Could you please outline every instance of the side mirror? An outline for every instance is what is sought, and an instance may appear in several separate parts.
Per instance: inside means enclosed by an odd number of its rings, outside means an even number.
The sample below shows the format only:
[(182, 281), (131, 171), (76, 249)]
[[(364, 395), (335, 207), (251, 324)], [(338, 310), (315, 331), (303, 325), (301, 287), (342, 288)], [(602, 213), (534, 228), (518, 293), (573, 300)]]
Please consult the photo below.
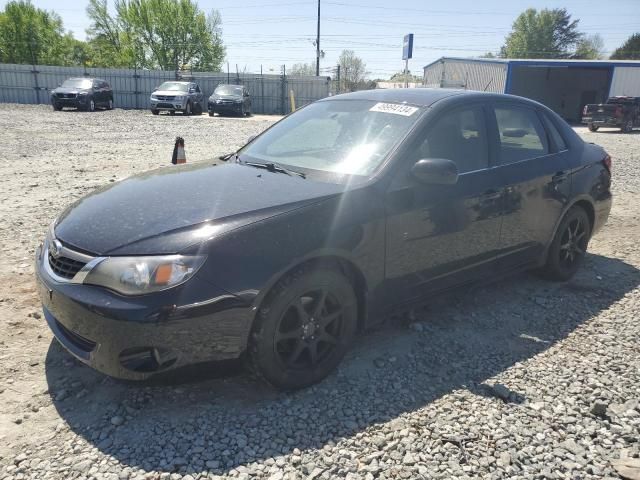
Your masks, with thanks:
[(429, 158), (427, 159), (422, 159), (415, 163), (411, 170), (412, 176), (422, 183), (427, 184), (450, 185), (457, 183), (458, 177), (458, 172), (457, 167), (453, 161), (447, 159), (437, 158)]

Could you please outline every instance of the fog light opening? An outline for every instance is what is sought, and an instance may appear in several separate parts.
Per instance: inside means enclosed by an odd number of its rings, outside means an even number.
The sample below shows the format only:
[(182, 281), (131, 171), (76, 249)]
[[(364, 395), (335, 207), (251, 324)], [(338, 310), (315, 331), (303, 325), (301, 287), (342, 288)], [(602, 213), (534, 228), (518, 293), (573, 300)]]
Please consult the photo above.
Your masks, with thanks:
[(137, 347), (123, 350), (119, 356), (120, 363), (125, 369), (137, 372), (146, 373), (150, 373), (159, 372), (167, 369), (174, 365), (177, 360), (177, 356), (171, 351), (166, 349), (151, 347)]

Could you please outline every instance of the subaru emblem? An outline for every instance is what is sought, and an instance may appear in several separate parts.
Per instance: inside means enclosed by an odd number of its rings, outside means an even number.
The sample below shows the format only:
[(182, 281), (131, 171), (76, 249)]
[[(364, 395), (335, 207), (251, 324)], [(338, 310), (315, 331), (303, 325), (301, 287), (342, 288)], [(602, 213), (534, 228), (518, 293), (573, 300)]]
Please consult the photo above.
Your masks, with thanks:
[(49, 248), (50, 253), (54, 258), (58, 258), (60, 255), (62, 251), (63, 247), (61, 243), (56, 239), (57, 240), (53, 240)]

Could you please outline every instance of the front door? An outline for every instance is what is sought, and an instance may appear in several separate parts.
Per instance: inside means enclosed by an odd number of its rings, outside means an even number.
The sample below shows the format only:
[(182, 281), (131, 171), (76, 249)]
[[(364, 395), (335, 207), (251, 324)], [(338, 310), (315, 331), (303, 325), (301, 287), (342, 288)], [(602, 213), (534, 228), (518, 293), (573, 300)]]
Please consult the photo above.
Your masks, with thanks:
[(570, 194), (570, 187), (568, 153), (562, 138), (546, 115), (527, 105), (505, 103), (495, 105), (494, 109), (498, 152), (498, 161), (499, 165), (496, 169), (505, 185), (505, 208), (501, 234), (500, 246), (503, 266), (516, 267), (539, 260), (551, 238), (555, 224), (562, 212)]
[[(398, 172), (387, 193), (386, 276), (391, 291), (400, 292), (403, 299), (409, 300), (425, 294), (477, 279), (495, 259), (499, 241), (503, 203), (503, 187), (500, 180), (490, 168), (485, 111), (482, 106), (471, 106), (447, 112), (426, 126), (424, 133), (418, 134), (412, 156), (408, 158), (406, 166)], [(452, 185), (428, 185), (419, 182), (408, 174), (411, 166), (420, 158), (444, 158), (454, 161), (459, 171), (458, 183)]]

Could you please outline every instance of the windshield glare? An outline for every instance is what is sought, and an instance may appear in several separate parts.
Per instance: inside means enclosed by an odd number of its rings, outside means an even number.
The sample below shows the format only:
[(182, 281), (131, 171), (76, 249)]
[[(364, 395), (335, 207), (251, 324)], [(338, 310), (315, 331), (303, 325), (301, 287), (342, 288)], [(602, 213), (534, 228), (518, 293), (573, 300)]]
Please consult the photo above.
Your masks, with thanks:
[(161, 84), (158, 90), (169, 91), (181, 91), (185, 92), (188, 91), (188, 85), (186, 84), (174, 82), (166, 82), (162, 84)]
[(404, 136), (419, 117), (419, 108), (404, 104), (383, 103), (365, 100), (328, 100), (312, 104), (289, 116), (261, 135), (239, 152), (242, 157), (250, 157), (256, 161), (277, 163), (282, 165), (342, 174), (367, 176), (374, 172), (393, 148)]
[(91, 88), (92, 84), (92, 81), (88, 79), (68, 79), (63, 82), (62, 87), (73, 88), (78, 88), (87, 89)]
[(221, 85), (223, 86), (219, 86), (215, 89), (214, 93), (220, 95), (242, 95), (242, 86)]

